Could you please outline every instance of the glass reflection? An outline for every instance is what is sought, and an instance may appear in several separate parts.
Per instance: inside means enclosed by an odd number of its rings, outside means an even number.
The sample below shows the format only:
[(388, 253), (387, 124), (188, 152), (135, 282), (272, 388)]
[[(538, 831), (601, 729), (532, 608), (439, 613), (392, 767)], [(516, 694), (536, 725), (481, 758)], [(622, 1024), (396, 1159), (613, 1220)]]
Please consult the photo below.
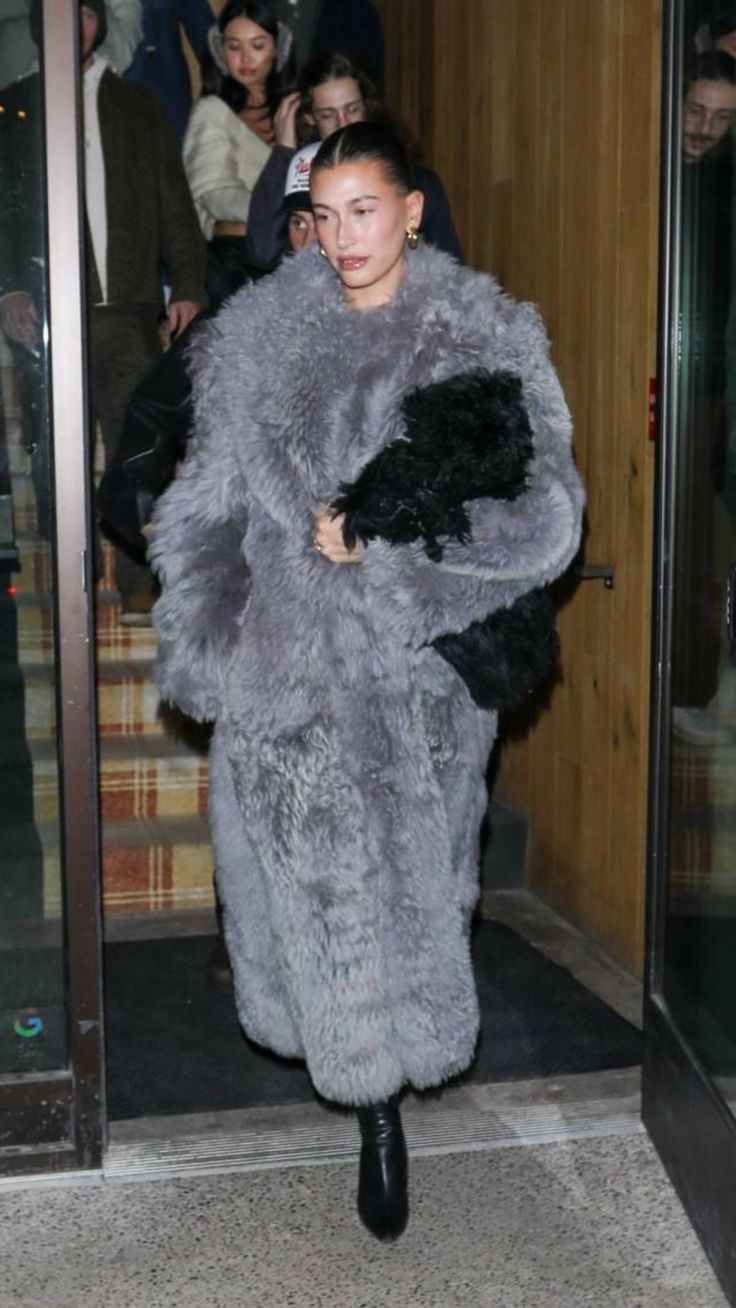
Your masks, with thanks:
[(0, 69), (14, 77), (0, 92), (0, 512), (0, 1074), (44, 1070), (65, 1064), (64, 962), (60, 886), (59, 782), (55, 702), (56, 605), (53, 580), (53, 490), (50, 461), (49, 369), (47, 319), (43, 96), (36, 41), (29, 14), (16, 4), (11, 17), (0, 20)]
[(688, 1041), (714, 1076), (731, 1077), (736, 1070), (736, 822), (736, 651), (727, 623), (727, 594), (736, 556), (736, 310), (731, 266), (734, 235), (734, 125), (736, 121), (736, 6), (702, 2), (687, 7), (682, 122), (680, 300), (677, 323), (678, 406), (674, 578), (668, 914), (665, 941), (665, 994)]

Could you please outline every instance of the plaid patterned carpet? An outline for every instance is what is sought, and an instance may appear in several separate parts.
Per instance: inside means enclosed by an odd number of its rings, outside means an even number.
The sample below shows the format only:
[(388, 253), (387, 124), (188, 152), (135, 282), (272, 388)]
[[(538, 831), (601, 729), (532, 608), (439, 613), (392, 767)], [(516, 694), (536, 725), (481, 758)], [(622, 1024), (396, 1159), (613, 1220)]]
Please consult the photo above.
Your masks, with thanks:
[(674, 740), (671, 765), (669, 854), (670, 860), (670, 895), (679, 900), (708, 897), (729, 899), (736, 894), (736, 744), (715, 747), (697, 746)]

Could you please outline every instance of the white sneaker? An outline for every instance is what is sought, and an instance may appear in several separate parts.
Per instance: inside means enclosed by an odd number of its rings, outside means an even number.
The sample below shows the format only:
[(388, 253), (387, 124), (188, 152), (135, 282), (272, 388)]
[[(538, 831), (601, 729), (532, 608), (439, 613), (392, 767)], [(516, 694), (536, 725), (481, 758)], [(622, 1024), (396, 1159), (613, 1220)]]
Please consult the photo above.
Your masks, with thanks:
[(721, 725), (704, 709), (674, 706), (671, 715), (673, 734), (679, 739), (693, 745), (706, 746), (719, 746), (734, 743), (734, 734), (728, 727)]

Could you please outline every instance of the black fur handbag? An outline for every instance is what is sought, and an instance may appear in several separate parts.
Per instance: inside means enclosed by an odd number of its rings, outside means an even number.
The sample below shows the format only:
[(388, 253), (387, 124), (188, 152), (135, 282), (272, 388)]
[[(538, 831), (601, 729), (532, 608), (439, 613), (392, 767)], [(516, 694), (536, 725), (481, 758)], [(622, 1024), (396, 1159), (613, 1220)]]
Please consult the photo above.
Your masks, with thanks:
[[(428, 558), (440, 562), (443, 556), (442, 536), (467, 543), (472, 537), (465, 502), (482, 496), (514, 501), (525, 488), (534, 445), (519, 377), (509, 372), (477, 370), (411, 392), (401, 404), (408, 437), (390, 443), (367, 465), (352, 484), (342, 486), (332, 506), (335, 515), (345, 514), (343, 534), (347, 547), (379, 537), (395, 545), (423, 539)], [(552, 599), (545, 590), (537, 589), (460, 632), (443, 634), (431, 644), (463, 678), (473, 699), (483, 708), (500, 710), (516, 706), (542, 682), (552, 678), (560, 651)]]

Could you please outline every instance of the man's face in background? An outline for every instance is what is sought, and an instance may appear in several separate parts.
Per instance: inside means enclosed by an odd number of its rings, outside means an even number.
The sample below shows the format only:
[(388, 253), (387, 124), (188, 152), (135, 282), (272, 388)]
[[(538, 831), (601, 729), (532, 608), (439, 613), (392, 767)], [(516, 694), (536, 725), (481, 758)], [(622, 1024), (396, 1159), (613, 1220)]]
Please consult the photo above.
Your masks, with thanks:
[(98, 18), (95, 12), (83, 5), (80, 9), (80, 24), (81, 58), (83, 68), (93, 52), (97, 38), (98, 26)]
[(683, 152), (685, 160), (692, 163), (698, 162), (725, 138), (736, 121), (736, 86), (724, 81), (699, 79), (692, 82), (686, 92), (683, 110)]

